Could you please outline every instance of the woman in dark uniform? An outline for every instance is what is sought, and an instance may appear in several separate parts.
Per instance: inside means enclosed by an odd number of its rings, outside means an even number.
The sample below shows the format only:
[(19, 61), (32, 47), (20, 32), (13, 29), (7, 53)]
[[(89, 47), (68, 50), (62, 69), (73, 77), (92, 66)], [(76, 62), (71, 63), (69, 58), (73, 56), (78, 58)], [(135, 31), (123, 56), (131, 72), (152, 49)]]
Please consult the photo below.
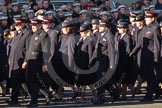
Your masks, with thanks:
[(134, 77), (132, 73), (130, 72), (129, 71), (129, 66), (130, 60), (129, 55), (131, 48), (130, 49), (131, 44), (130, 37), (127, 33), (128, 29), (128, 23), (126, 22), (122, 22), (117, 26), (118, 28), (118, 33), (116, 33), (115, 40), (118, 45), (119, 57), (119, 59), (117, 69), (116, 71), (118, 83), (121, 84), (122, 84), (122, 95), (121, 99), (126, 99), (126, 95), (127, 87), (130, 87), (132, 91), (133, 92), (134, 92), (134, 88), (132, 83), (135, 81), (132, 81), (132, 77)]
[(72, 33), (72, 28), (71, 30), (72, 25), (71, 21), (65, 20), (62, 24), (62, 33), (60, 39), (61, 37), (60, 42), (61, 42), (60, 45), (59, 51), (61, 55), (60, 58), (62, 65), (61, 69), (60, 76), (65, 82), (69, 84), (74, 85), (75, 81), (74, 77), (74, 73), (72, 72), (74, 68), (73, 69), (74, 59), (76, 57), (74, 57), (76, 46), (76, 41), (75, 37)]
[[(87, 70), (87, 73), (83, 75), (84, 74), (79, 74), (78, 79), (78, 85), (83, 89), (82, 92), (81, 97), (82, 95), (82, 99), (84, 99), (84, 92), (86, 88), (87, 85), (91, 85), (91, 84), (95, 83), (95, 77), (96, 77), (94, 73), (90, 74), (88, 73), (89, 67), (89, 63), (92, 56), (92, 54), (95, 48), (95, 38), (92, 33), (91, 30), (91, 25), (89, 24), (84, 24), (82, 25), (81, 25), (80, 29), (80, 33), (81, 37), (78, 43), (77, 44), (77, 63), (78, 67), (82, 70), (78, 73), (82, 73), (85, 70)], [(96, 96), (96, 90), (93, 88), (91, 88), (93, 93), (94, 97)]]
[(8, 60), (10, 52), (11, 46), (10, 45), (14, 36), (12, 33), (13, 32), (17, 31), (16, 30), (15, 28), (11, 28), (10, 30), (8, 29), (4, 30), (4, 48), (3, 57), (4, 61), (3, 59), (4, 73), (4, 80), (6, 80), (7, 81), (6, 86), (6, 91), (2, 91), (8, 93), (9, 93), (9, 89), (11, 86), (11, 84), (9, 83), (11, 83), (8, 77), (9, 73), (9, 65)]

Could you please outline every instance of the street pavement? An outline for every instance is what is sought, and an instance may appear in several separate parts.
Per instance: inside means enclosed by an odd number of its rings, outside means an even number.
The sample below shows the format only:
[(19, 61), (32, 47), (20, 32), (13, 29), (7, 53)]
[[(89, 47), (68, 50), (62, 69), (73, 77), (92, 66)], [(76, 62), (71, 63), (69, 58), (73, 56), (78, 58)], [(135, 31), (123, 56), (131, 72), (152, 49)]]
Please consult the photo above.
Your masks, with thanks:
[[(136, 94), (134, 98), (131, 97), (131, 93), (129, 89), (128, 91), (127, 100), (123, 101), (116, 101), (113, 103), (110, 102), (110, 97), (107, 91), (105, 96), (106, 96), (105, 100), (106, 102), (104, 104), (100, 105), (93, 105), (93, 103), (91, 101), (92, 96), (92, 92), (89, 90), (86, 91), (86, 100), (81, 102), (79, 97), (77, 97), (77, 101), (71, 100), (71, 98), (73, 95), (73, 91), (71, 89), (67, 88), (65, 88), (65, 91), (63, 99), (61, 102), (55, 102), (53, 97), (51, 103), (48, 105), (46, 105), (45, 99), (42, 95), (39, 99), (39, 106), (37, 107), (44, 108), (162, 108), (162, 96), (156, 100), (155, 100), (152, 102), (140, 102), (141, 98), (142, 100), (145, 92), (146, 94), (146, 90), (145, 87), (142, 87), (142, 94)], [(6, 102), (6, 100), (8, 100), (10, 96), (9, 94), (5, 96), (4, 97), (0, 96), (0, 108), (10, 108), (14, 107), (19, 108), (26, 108), (28, 104), (30, 101), (30, 97), (28, 96), (25, 98), (22, 96), (19, 97), (19, 105), (15, 106), (9, 106)]]

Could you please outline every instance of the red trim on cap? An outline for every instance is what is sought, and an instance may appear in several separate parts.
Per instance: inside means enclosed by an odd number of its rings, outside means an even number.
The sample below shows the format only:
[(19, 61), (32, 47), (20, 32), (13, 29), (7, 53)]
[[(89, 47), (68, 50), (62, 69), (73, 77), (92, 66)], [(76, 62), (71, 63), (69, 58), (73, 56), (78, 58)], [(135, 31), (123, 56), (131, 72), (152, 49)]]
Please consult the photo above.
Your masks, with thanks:
[(146, 16), (152, 17), (156, 17), (156, 15), (152, 13), (147, 13)]
[(32, 19), (31, 24), (42, 24), (42, 21), (40, 20), (33, 20)]
[(136, 17), (137, 15), (133, 13), (130, 13), (131, 18), (132, 17)]
[(103, 20), (101, 20), (99, 21), (100, 25), (105, 25), (103, 26), (109, 27), (110, 26), (109, 23)]
[(15, 22), (18, 23), (22, 23), (26, 21), (22, 19), (21, 19), (16, 19)]

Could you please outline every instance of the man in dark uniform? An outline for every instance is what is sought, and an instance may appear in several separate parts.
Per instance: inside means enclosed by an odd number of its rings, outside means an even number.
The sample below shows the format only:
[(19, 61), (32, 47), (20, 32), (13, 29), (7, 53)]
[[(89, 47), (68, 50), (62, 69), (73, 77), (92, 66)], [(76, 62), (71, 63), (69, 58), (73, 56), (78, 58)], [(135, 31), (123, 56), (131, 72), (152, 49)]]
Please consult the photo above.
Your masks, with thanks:
[[(135, 33), (134, 37), (135, 41), (134, 39), (135, 42), (135, 46), (136, 45), (139, 43), (140, 39), (141, 37), (142, 39), (143, 32), (145, 28), (145, 26), (144, 15), (137, 15), (135, 19), (135, 21), (137, 28), (136, 27), (135, 31), (134, 35)], [(139, 75), (140, 71), (140, 62), (141, 56), (140, 58), (141, 54), (141, 50), (139, 50), (136, 56), (136, 61), (137, 65), (136, 69), (137, 67), (137, 81), (138, 81), (135, 91), (135, 93), (139, 94), (140, 93), (141, 93), (140, 89), (143, 81), (142, 77)]]
[(32, 34), (32, 32), (30, 30), (26, 29), (25, 25), (22, 23), (26, 22), (22, 19), (19, 19), (15, 20), (15, 25), (16, 31), (14, 39), (12, 41), (11, 45), (11, 49), (9, 59), (9, 78), (12, 78), (12, 91), (11, 100), (10, 104), (13, 105), (18, 103), (18, 98), (20, 89), (23, 82), (25, 82), (25, 71), (22, 67), (22, 65), (24, 61), (28, 44), (29, 41)]
[[(29, 105), (33, 107), (38, 105), (38, 98), (40, 87), (39, 79), (40, 80), (42, 80), (41, 77), (40, 78), (42, 72), (47, 72), (47, 63), (50, 55), (49, 51), (50, 47), (50, 40), (48, 35), (42, 28), (41, 24), (43, 23), (41, 22), (43, 21), (36, 18), (32, 20), (31, 21), (32, 27), (32, 31), (34, 32), (30, 40), (29, 44), (29, 48), (27, 52), (25, 61), (22, 66), (24, 68), (28, 67), (27, 68), (27, 77), (26, 77), (28, 89), (31, 96), (31, 101)], [(46, 88), (46, 85), (45, 86)]]
[[(96, 56), (97, 61), (99, 61), (99, 66), (97, 71), (98, 75), (97, 78), (98, 82), (104, 75), (107, 71), (109, 69), (113, 69), (115, 65), (115, 42), (114, 37), (110, 31), (109, 27), (109, 23), (105, 21), (100, 21), (99, 30), (99, 34), (98, 39), (96, 44), (96, 48), (93, 54), (92, 58), (93, 60)], [(106, 83), (102, 85), (102, 86), (98, 88), (98, 92), (97, 99), (94, 103), (95, 104), (102, 104), (104, 101), (104, 93), (106, 89), (109, 90), (110, 88), (114, 88), (112, 86), (112, 81), (104, 82)], [(117, 95), (116, 95), (114, 90), (110, 90), (113, 92), (110, 92), (111, 96), (113, 96), (113, 100), (114, 98), (115, 100)]]
[[(50, 50), (51, 54), (51, 58), (50, 56), (49, 61), (51, 61), (54, 69), (56, 73), (57, 72), (58, 72), (60, 71), (58, 67), (59, 67), (59, 63), (56, 62), (58, 62), (57, 60), (58, 54), (57, 56), (58, 52), (59, 34), (60, 34), (59, 31), (55, 30), (56, 29), (51, 29), (50, 26), (51, 23), (54, 23), (54, 20), (46, 19), (44, 19), (43, 22), (42, 26), (45, 32), (47, 32), (50, 38), (51, 42), (51, 48)], [(51, 87), (59, 96), (59, 92), (60, 94), (63, 90), (63, 88), (61, 87), (53, 81), (53, 79), (49, 77), (49, 86), (51, 86)], [(48, 73), (51, 72), (54, 72), (52, 71), (48, 71)], [(49, 73), (51, 74), (53, 73)]]

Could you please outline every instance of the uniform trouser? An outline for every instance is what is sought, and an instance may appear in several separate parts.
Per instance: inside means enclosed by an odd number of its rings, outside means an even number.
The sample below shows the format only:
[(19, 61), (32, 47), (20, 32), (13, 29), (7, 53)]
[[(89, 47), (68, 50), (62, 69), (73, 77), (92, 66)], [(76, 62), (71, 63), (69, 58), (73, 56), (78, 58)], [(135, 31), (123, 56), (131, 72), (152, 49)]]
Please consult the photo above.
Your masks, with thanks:
[(19, 92), (22, 86), (23, 81), (20, 79), (12, 79), (12, 90), (11, 101), (15, 102), (19, 102), (18, 101)]
[(153, 93), (157, 93), (161, 91), (160, 90), (158, 86), (158, 81), (155, 79), (151, 79), (153, 80), (146, 80), (147, 82), (147, 91), (146, 96), (147, 98), (152, 99), (153, 95)]
[(27, 84), (29, 91), (29, 92), (31, 96), (31, 104), (37, 104), (38, 102), (39, 93), (40, 89), (40, 85), (39, 82), (28, 82)]
[(26, 83), (22, 83), (22, 88), (24, 91), (26, 96), (27, 93), (30, 97), (30, 94), (27, 87)]
[(108, 91), (112, 97), (113, 96), (118, 92), (118, 87), (117, 89), (116, 85), (114, 85), (109, 82), (110, 83), (107, 83), (98, 88), (98, 91), (97, 98), (102, 100), (105, 96), (105, 90), (109, 90)]

